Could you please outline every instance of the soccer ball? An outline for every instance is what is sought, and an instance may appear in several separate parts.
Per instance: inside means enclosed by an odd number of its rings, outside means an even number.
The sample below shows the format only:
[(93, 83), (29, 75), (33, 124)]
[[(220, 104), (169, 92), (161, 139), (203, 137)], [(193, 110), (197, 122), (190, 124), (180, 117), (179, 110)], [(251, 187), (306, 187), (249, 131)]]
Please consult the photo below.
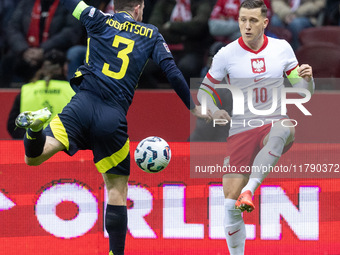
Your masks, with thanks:
[(161, 171), (165, 169), (169, 163), (171, 158), (171, 151), (169, 146), (167, 142), (163, 139), (159, 137), (154, 136), (148, 137), (142, 140), (138, 145), (136, 149), (134, 154), (135, 160), (139, 168), (146, 172), (151, 173), (156, 173)]

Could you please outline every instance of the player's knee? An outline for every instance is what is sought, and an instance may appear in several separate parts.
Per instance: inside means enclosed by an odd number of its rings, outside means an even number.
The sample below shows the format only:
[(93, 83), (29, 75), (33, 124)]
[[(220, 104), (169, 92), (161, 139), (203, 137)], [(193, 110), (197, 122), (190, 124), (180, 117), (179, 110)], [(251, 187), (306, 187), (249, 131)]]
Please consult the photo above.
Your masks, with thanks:
[(111, 204), (123, 205), (126, 204), (127, 196), (127, 184), (126, 187), (118, 189), (116, 188), (112, 188), (108, 190), (108, 202)]
[(287, 125), (286, 121), (284, 126), (283, 123), (277, 123), (272, 127), (270, 132), (269, 135), (269, 139), (273, 137), (278, 137), (282, 139), (285, 143), (289, 140), (294, 140), (295, 130), (295, 129), (292, 123), (288, 124)]

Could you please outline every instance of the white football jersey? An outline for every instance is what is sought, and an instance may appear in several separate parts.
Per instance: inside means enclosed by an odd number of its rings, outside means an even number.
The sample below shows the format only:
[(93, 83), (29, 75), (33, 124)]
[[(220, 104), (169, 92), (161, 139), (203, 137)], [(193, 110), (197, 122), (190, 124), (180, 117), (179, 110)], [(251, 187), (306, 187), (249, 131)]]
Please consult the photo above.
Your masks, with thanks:
[[(203, 83), (215, 88), (220, 86), (216, 86), (225, 78), (230, 89), (233, 95), (233, 114), (230, 132), (230, 136), (262, 125), (271, 123), (276, 120), (288, 117), (285, 115), (281, 115), (281, 89), (284, 88), (284, 74), (288, 74), (299, 65), (293, 50), (288, 42), (284, 40), (271, 38), (264, 35), (264, 45), (256, 52), (246, 46), (241, 37), (237, 40), (220, 49), (213, 59), (212, 65)], [(218, 108), (210, 109), (214, 112)], [(234, 91), (243, 93), (233, 93)]]

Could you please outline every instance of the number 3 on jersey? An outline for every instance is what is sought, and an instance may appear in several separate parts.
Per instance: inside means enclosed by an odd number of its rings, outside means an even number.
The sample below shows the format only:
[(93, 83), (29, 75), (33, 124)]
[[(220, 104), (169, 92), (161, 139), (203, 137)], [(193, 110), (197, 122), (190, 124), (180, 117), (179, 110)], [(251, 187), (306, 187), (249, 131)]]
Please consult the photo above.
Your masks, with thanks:
[(122, 60), (122, 64), (119, 72), (114, 72), (110, 70), (109, 69), (110, 65), (108, 63), (104, 63), (102, 70), (103, 73), (108, 76), (115, 79), (122, 79), (125, 75), (129, 64), (130, 58), (129, 60), (128, 54), (132, 52), (134, 47), (135, 42), (133, 40), (129, 39), (116, 35), (113, 42), (112, 46), (116, 48), (118, 48), (119, 44), (121, 43), (127, 45), (127, 47), (123, 49), (118, 52), (117, 57), (121, 59)]

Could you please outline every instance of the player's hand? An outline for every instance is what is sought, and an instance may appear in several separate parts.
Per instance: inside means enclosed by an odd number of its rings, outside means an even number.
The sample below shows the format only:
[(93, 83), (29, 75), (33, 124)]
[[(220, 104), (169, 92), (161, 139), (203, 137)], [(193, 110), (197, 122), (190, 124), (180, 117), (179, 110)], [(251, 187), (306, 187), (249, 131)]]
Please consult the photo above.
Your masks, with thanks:
[(196, 104), (196, 107), (194, 109), (190, 110), (193, 115), (199, 118), (204, 119), (208, 122), (212, 120), (212, 114), (210, 110), (208, 108), (207, 113), (208, 114), (202, 114), (201, 106), (197, 106)]
[[(214, 112), (213, 117), (213, 119), (217, 122), (214, 122), (218, 125), (223, 126), (228, 125), (226, 124), (231, 121), (231, 117), (229, 115), (227, 111), (226, 113), (226, 111), (222, 109), (223, 110), (218, 110)], [(218, 120), (226, 120), (229, 121), (227, 122), (223, 121), (221, 121), (219, 124)]]
[(312, 67), (307, 64), (303, 64), (296, 70), (298, 71), (298, 75), (304, 79), (308, 82), (310, 82), (312, 78), (313, 74), (312, 71)]

